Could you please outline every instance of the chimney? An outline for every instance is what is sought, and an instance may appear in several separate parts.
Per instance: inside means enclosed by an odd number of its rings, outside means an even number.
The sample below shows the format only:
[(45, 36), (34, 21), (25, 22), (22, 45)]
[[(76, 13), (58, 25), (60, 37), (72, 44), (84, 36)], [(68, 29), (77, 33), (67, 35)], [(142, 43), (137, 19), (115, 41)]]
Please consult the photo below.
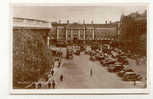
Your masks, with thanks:
[(59, 20), (59, 24), (61, 24), (61, 20)]
[(85, 24), (85, 20), (83, 20), (83, 24)]
[(67, 20), (67, 24), (69, 24), (69, 20)]
[(110, 20), (110, 25), (112, 23)]
[(107, 20), (106, 19), (105, 24), (107, 24)]
[(94, 21), (92, 19), (91, 24), (94, 24)]

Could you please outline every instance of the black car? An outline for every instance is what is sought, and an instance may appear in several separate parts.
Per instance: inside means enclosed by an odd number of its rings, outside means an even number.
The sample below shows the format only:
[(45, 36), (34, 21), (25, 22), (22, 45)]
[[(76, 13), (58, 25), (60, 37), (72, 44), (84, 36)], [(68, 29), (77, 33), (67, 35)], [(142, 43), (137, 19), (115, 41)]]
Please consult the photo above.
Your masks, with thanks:
[(80, 55), (80, 50), (76, 50), (76, 54), (75, 52), (76, 55)]
[(96, 59), (99, 60), (104, 60), (105, 56), (104, 58), (104, 55), (103, 55), (99, 53), (99, 54), (96, 55)]
[(96, 57), (94, 56), (90, 56), (90, 60), (95, 61), (96, 59)]
[(110, 72), (120, 72), (124, 67), (120, 65), (115, 65), (117, 66), (109, 66), (107, 70)]
[(103, 66), (107, 66), (111, 64), (115, 64), (116, 61), (113, 59), (108, 59), (105, 61), (103, 61)]
[(68, 49), (70, 50), (67, 50), (67, 59), (73, 59), (73, 53), (72, 49)]
[(129, 63), (126, 57), (124, 56), (118, 56), (117, 58), (119, 62), (120, 62), (125, 65), (128, 65)]
[(131, 69), (123, 69), (123, 70), (117, 73), (117, 74), (119, 77), (123, 77), (126, 72), (135, 72)]
[(142, 77), (140, 75), (133, 72), (126, 72), (123, 77), (122, 80), (125, 81), (138, 81), (142, 80)]

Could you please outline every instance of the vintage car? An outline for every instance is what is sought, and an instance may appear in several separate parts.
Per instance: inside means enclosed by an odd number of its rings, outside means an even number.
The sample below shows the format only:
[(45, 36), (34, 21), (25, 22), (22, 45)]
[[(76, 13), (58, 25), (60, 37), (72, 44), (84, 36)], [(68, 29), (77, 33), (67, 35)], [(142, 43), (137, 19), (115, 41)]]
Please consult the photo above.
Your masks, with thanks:
[(104, 59), (105, 58), (103, 54), (99, 53), (96, 54), (96, 59), (99, 60)]
[(128, 65), (129, 63), (126, 56), (120, 56), (120, 54), (117, 58), (119, 62), (120, 62), (125, 65)]
[(123, 77), (122, 80), (125, 81), (138, 81), (142, 80), (142, 77), (140, 75), (133, 72), (126, 72)]
[(67, 59), (73, 59), (73, 50), (71, 48), (67, 48)]
[(116, 74), (120, 77), (123, 77), (126, 72), (135, 72), (131, 69), (124, 69), (122, 70)]
[(90, 60), (95, 61), (96, 59), (96, 57), (94, 56), (90, 56)]
[(120, 72), (124, 67), (121, 65), (117, 65), (115, 66), (110, 66), (106, 69), (110, 72)]
[(70, 53), (67, 55), (67, 59), (73, 59), (73, 55), (74, 54)]
[(115, 64), (116, 60), (112, 58), (108, 58), (103, 61), (101, 59), (101, 63), (104, 65), (102, 66), (107, 66), (111, 64)]
[(75, 52), (76, 55), (80, 55), (80, 50), (76, 50), (76, 54)]

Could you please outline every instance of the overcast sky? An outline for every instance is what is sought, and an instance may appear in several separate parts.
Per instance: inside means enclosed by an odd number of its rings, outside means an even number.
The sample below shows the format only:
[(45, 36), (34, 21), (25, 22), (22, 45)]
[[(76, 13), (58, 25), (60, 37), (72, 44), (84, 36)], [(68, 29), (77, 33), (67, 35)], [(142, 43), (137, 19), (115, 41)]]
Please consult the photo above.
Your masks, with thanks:
[(114, 6), (110, 5), (104, 6), (14, 6), (13, 9), (13, 17), (31, 18), (38, 19), (46, 20), (52, 22), (57, 21), (60, 19), (62, 23), (69, 19), (70, 23), (74, 22), (78, 22), (82, 23), (84, 19), (86, 23), (91, 23), (91, 20), (95, 21), (93, 22), (96, 23), (104, 23), (106, 19), (107, 20), (111, 20), (112, 22), (117, 21), (121, 20), (120, 19), (121, 14), (125, 14), (125, 15), (130, 13), (138, 11), (139, 13), (143, 13), (146, 8), (146, 6), (144, 5), (136, 5), (138, 6), (132, 5), (129, 6), (121, 5)]

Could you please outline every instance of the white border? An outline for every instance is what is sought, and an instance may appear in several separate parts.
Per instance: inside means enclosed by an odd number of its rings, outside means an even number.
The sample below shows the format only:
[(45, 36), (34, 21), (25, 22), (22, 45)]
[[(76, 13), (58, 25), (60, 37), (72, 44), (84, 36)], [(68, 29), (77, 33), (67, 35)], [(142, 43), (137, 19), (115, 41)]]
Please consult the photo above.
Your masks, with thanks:
[[(130, 3), (130, 5), (134, 6), (138, 5), (137, 6), (143, 5), (148, 6), (147, 9), (147, 79), (147, 88), (141, 89), (131, 89), (133, 88), (125, 89), (32, 89), (34, 90), (28, 89), (13, 89), (12, 86), (12, 81), (13, 81), (12, 77), (13, 73), (12, 74), (13, 68), (12, 68), (13, 63), (12, 58), (13, 55), (12, 50), (13, 37), (12, 18), (11, 20), (12, 11), (11, 7), (13, 6), (11, 2), (10, 5), (10, 17), (9, 21), (11, 22), (10, 27), (10, 29), (9, 27), (11, 33), (10, 40), (11, 40), (10, 53), (11, 60), (10, 76), (10, 94), (61, 94), (59, 95), (66, 94), (81, 94), (85, 95), (98, 94), (148, 94), (150, 91), (150, 75), (149, 77), (150, 72), (149, 69), (150, 71), (149, 61), (150, 63), (149, 54), (150, 53), (149, 46), (149, 40), (150, 32), (149, 23), (150, 18), (149, 14), (150, 12), (149, 7), (150, 7), (149, 3), (145, 2), (135, 3), (137, 2), (114, 2), (108, 3), (102, 2), (104, 3), (25, 3), (15, 3), (18, 4), (14, 6), (105, 6), (111, 5), (116, 6), (121, 6), (121, 4), (124, 4), (126, 3), (127, 7)], [(124, 6), (126, 5), (122, 5)], [(114, 4), (116, 5), (113, 5)]]

